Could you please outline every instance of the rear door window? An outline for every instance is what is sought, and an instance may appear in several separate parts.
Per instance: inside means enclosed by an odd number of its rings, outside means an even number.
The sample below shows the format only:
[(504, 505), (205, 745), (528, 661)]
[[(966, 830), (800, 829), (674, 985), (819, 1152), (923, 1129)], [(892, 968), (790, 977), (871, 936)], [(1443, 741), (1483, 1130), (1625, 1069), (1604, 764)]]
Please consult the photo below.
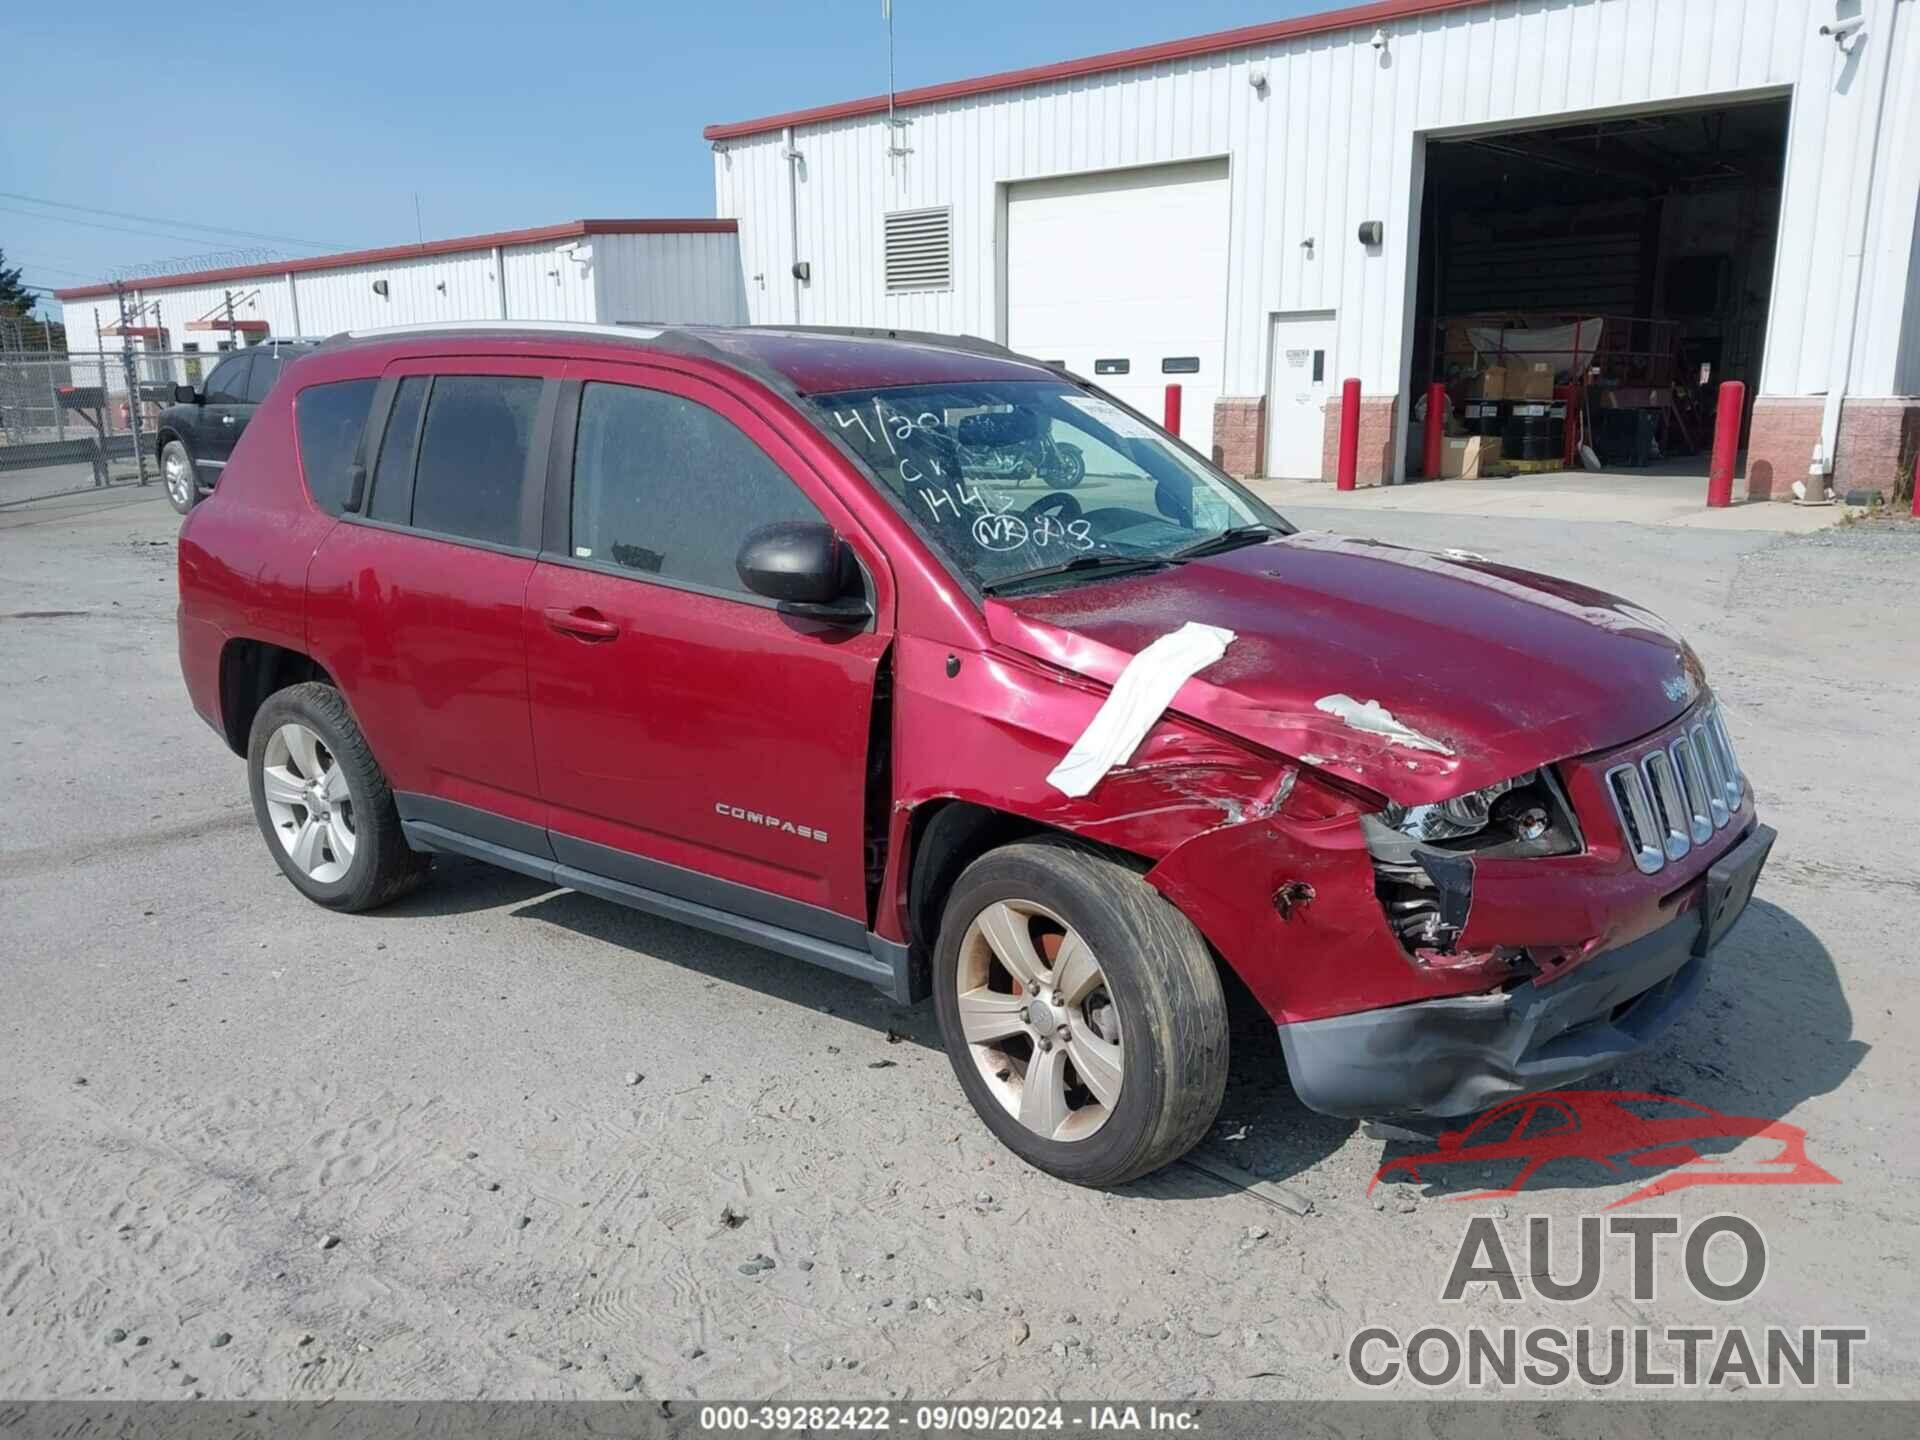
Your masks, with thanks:
[(444, 535), (506, 546), (520, 545), (522, 507), (535, 422), (544, 381), (536, 377), (444, 375), (434, 378), (428, 399), (413, 487), (411, 523), (416, 528)]
[(294, 403), (301, 469), (314, 500), (325, 512), (337, 516), (344, 510), (349, 473), (378, 381), (372, 377), (311, 386), (299, 392)]
[(252, 355), (249, 378), (246, 388), (246, 399), (248, 403), (257, 404), (264, 401), (279, 378), (285, 357), (275, 353), (263, 351)]
[(204, 395), (206, 404), (230, 404), (245, 403), (250, 372), (254, 356), (241, 354), (223, 361), (215, 368), (208, 380)]
[(399, 383), (386, 424), (374, 476), (371, 500), (367, 513), (370, 518), (397, 524), (410, 523), (413, 481), (420, 427), (431, 376), (408, 376)]

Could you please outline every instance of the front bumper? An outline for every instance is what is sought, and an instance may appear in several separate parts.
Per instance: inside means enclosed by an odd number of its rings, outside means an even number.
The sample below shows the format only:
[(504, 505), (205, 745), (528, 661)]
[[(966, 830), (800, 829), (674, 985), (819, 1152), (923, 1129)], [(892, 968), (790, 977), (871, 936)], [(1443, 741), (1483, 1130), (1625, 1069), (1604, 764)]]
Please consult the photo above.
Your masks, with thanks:
[(1644, 1048), (1688, 1006), (1704, 980), (1708, 953), (1743, 911), (1776, 835), (1770, 827), (1758, 825), (1708, 869), (1699, 902), (1649, 934), (1594, 957), (1544, 985), (1527, 984), (1495, 993), (1449, 997), (1280, 1025), (1279, 1034), (1294, 1089), (1306, 1106), (1324, 1113), (1351, 1118), (1448, 1117), (1471, 1114), (1512, 1095), (1563, 1086), (1608, 1067)]

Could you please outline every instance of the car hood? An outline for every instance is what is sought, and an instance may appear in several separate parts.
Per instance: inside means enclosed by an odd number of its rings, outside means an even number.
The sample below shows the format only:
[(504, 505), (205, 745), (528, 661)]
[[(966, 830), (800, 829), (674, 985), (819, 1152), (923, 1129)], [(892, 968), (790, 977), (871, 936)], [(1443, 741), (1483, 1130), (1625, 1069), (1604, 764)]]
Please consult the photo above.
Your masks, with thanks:
[(1083, 582), (1050, 593), (989, 598), (985, 612), (994, 642), (1110, 685), (1137, 651), (1190, 620), (1223, 627), (1236, 635), (1221, 659), (1184, 683), (1172, 710), (1363, 785), (1404, 804), (1429, 803), (1508, 778), (1539, 765), (1626, 743), (1677, 718), (1706, 687), (1692, 649), (1656, 616), (1608, 594), (1455, 551), (1433, 553), (1323, 533), (1301, 533), (1137, 576)]

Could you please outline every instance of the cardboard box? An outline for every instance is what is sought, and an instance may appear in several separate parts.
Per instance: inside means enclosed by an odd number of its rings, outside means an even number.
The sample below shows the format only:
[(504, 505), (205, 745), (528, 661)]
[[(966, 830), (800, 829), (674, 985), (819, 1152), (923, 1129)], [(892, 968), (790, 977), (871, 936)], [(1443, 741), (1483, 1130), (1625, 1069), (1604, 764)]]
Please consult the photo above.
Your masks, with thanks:
[(1469, 398), (1483, 400), (1526, 400), (1551, 399), (1555, 389), (1554, 371), (1546, 362), (1514, 362), (1503, 366), (1492, 366), (1472, 378)]
[(1497, 465), (1501, 457), (1501, 439), (1490, 436), (1444, 437), (1442, 446), (1440, 478), (1480, 478), (1483, 473)]
[(1545, 362), (1514, 363), (1506, 367), (1506, 398), (1521, 400), (1553, 399), (1555, 379), (1552, 366)]

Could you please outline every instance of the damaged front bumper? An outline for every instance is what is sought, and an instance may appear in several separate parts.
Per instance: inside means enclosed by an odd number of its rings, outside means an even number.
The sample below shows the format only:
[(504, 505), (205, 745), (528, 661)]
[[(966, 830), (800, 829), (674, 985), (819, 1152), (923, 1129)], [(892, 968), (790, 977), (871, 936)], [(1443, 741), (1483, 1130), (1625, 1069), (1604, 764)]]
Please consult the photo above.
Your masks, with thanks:
[(1282, 1024), (1279, 1033), (1294, 1089), (1309, 1109), (1350, 1118), (1450, 1117), (1470, 1114), (1515, 1094), (1567, 1085), (1619, 1062), (1647, 1045), (1688, 1006), (1703, 982), (1708, 953), (1744, 910), (1776, 836), (1772, 828), (1757, 824), (1705, 872), (1699, 901), (1653, 932), (1591, 957), (1545, 984), (1523, 984), (1493, 993), (1459, 995)]

